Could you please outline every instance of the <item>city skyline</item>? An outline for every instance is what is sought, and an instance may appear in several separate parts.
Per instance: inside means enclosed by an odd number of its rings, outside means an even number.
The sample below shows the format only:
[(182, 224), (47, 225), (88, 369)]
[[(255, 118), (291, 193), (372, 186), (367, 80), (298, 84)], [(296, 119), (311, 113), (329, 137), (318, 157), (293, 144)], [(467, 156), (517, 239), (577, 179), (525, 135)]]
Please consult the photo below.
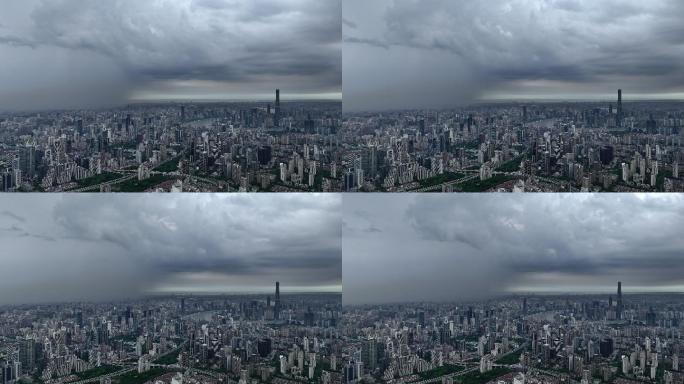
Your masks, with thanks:
[(169, 2), (141, 2), (121, 0), (96, 3), (73, 0), (48, 1), (8, 1), (0, 18), (0, 54), (4, 57), (0, 79), (4, 86), (0, 94), (0, 111), (98, 108), (124, 105), (132, 102), (183, 101), (270, 100), (274, 88), (289, 89), (288, 100), (341, 99), (341, 0), (323, 2), (307, 0), (284, 1), (268, 0), (241, 2), (226, 0), (189, 0)]
[[(287, 294), (280, 296), (276, 282), (275, 296), (262, 295), (155, 297), (106, 303), (63, 303), (47, 305), (23, 305), (15, 307), (0, 307), (0, 324), (4, 330), (0, 338), (0, 382), (4, 384), (22, 383), (28, 380), (49, 384), (75, 383), (79, 384), (90, 383), (116, 384), (153, 382), (166, 384), (193, 383), (215, 384), (233, 382), (270, 382), (273, 376), (285, 376), (309, 383), (329, 383), (340, 374), (337, 362), (339, 345), (334, 332), (341, 310), (341, 294)], [(283, 362), (282, 354), (295, 357)], [(308, 337), (298, 337), (299, 332), (306, 332)], [(29, 321), (32, 327), (20, 326)], [(292, 332), (276, 332), (285, 328)], [(54, 316), (60, 319), (57, 325)]]
[(680, 2), (666, 0), (644, 3), (633, 1), (607, 1), (603, 2), (530, 0), (522, 1), (500, 0), (491, 2), (384, 0), (369, 5), (362, 1), (353, 0), (345, 3), (343, 14), (344, 112), (453, 107), (485, 102), (549, 100), (554, 101), (578, 100), (587, 101), (613, 100), (613, 89), (622, 88), (629, 94), (628, 100), (684, 100), (684, 89), (680, 85), (684, 70), (681, 64), (684, 53), (680, 46), (681, 26), (676, 16), (682, 13)]
[(422, 302), (344, 307), (345, 338), (351, 352), (344, 372), (348, 382), (353, 379), (386, 382), (400, 381), (411, 383), (456, 383), (543, 384), (563, 382), (587, 384), (594, 383), (632, 384), (650, 382), (670, 384), (680, 383), (684, 377), (681, 371), (681, 333), (677, 328), (680, 323), (684, 295), (678, 294), (622, 294), (620, 281), (612, 295), (586, 295), (512, 296), (458, 303), (430, 303)]
[(36, 198), (29, 195), (3, 196), (0, 214), (0, 233), (4, 247), (4, 269), (14, 271), (0, 281), (0, 304), (77, 301), (106, 301), (160, 294), (253, 293), (271, 292), (275, 281), (281, 282), (284, 292), (341, 292), (340, 197), (315, 195), (265, 195), (261, 196), (181, 195), (173, 194), (162, 197), (151, 195), (121, 195), (117, 197), (52, 195)]
[(684, 140), (684, 0), (601, 0), (4, 0), (0, 20), (0, 384), (684, 384)]
[[(674, 194), (652, 195), (646, 194), (610, 195), (585, 194), (517, 195), (512, 196), (467, 194), (463, 195), (405, 195), (345, 197), (343, 224), (343, 251), (344, 305), (426, 301), (443, 302), (486, 299), (514, 294), (614, 293), (616, 281), (626, 281), (623, 292), (684, 292), (684, 283), (679, 254), (683, 246), (673, 227), (681, 219), (683, 212), (677, 208), (682, 198)], [(655, 226), (663, 229), (656, 232), (647, 230)]]

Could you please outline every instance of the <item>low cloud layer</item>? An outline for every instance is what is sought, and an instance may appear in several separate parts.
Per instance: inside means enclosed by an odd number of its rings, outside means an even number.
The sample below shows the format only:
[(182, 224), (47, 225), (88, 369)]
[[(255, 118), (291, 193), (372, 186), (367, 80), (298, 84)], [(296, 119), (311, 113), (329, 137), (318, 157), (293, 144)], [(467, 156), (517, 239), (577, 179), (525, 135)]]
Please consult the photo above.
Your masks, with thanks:
[(80, 0), (11, 0), (4, 4), (0, 20), (0, 54), (2, 58), (0, 80), (4, 85), (0, 95), (0, 109), (26, 109), (126, 102), (135, 99), (226, 99), (270, 97), (276, 87), (291, 98), (339, 97), (341, 82), (341, 0), (172, 0), (137, 1), (131, 0), (96, 1)]
[(557, 195), (433, 195), (345, 198), (343, 244), (344, 302), (350, 304), (423, 300), (444, 301), (482, 298), (515, 292), (609, 292), (614, 290), (617, 281), (621, 280), (626, 291), (684, 291), (684, 241), (679, 234), (679, 225), (684, 219), (683, 198), (678, 195)]
[(496, 0), (483, 2), (460, 0), (382, 0), (367, 8), (363, 0), (345, 1), (343, 30), (344, 48), (344, 101), (346, 110), (365, 110), (416, 107), (436, 107), (451, 106), (486, 99), (578, 99), (612, 98), (616, 88), (624, 88), (626, 98), (684, 98), (684, 44), (684, 28), (679, 17), (684, 11), (684, 4), (675, 0), (638, 1), (538, 0)]
[(3, 209), (0, 213), (0, 238), (3, 245), (3, 270), (13, 272), (0, 279), (0, 304), (71, 300), (101, 300), (143, 295), (158, 292), (224, 292), (271, 291), (275, 281), (280, 281), (284, 291), (339, 291), (341, 287), (341, 198), (337, 196), (312, 195), (198, 195), (168, 196), (125, 195), (107, 196), (101, 195), (1, 196)]

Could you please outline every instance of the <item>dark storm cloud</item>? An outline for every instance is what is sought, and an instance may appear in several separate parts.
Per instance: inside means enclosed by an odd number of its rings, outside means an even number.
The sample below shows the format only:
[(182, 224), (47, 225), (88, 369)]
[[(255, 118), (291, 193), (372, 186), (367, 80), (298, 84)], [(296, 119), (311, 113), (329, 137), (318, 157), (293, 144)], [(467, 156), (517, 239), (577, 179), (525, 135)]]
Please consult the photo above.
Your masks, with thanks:
[(342, 21), (343, 25), (344, 25), (350, 28), (355, 28), (357, 27), (356, 23), (353, 22), (345, 18), (343, 18)]
[(389, 44), (381, 40), (376, 39), (364, 38), (351, 37), (347, 37), (344, 41), (347, 43), (351, 43), (366, 44), (372, 46), (387, 49), (391, 48)]
[(3, 216), (5, 216), (16, 221), (23, 222), (27, 221), (26, 220), (25, 218), (21, 216), (6, 210), (2, 210), (4, 211), (0, 211), (0, 215)]
[(4, 44), (17, 47), (25, 47), (36, 48), (36, 44), (34, 41), (16, 36), (7, 35), (9, 36), (0, 36), (0, 44)]
[[(91, 299), (95, 300), (139, 295), (149, 292), (203, 291), (222, 292), (233, 290), (248, 291), (270, 289), (274, 281), (280, 281), (284, 290), (339, 290), (341, 285), (341, 199), (338, 195), (186, 195), (182, 196), (122, 195), (113, 196), (91, 195), (54, 195), (50, 197), (18, 196), (3, 196), (0, 202), (5, 208), (0, 214), (0, 238), (3, 245), (3, 265), (15, 272), (0, 280), (0, 303), (30, 301)], [(24, 296), (16, 297), (13, 292), (25, 292)], [(49, 295), (43, 291), (49, 286)]]
[[(517, 291), (612, 291), (616, 281), (621, 280), (628, 290), (684, 290), (684, 240), (679, 234), (684, 217), (684, 199), (678, 195), (559, 195), (447, 195), (391, 196), (383, 199), (345, 197), (343, 249), (344, 299), (347, 303), (424, 300), (438, 301), (479, 298)], [(353, 229), (376, 226), (384, 231), (372, 234)]]
[[(112, 82), (103, 82), (99, 93), (112, 93), (114, 103), (131, 98), (213, 98), (235, 98), (269, 94), (278, 86), (291, 97), (339, 94), (341, 86), (341, 0), (173, 0), (137, 1), (133, 0), (93, 1), (83, 0), (13, 1), (4, 6), (0, 21), (9, 25), (0, 28), (0, 53), (14, 61), (29, 62), (29, 68), (7, 67), (4, 72), (13, 70), (17, 89), (38, 97), (51, 85), (30, 81), (36, 72), (33, 62), (46, 67), (51, 77), (70, 76), (87, 78), (93, 74), (125, 81), (119, 92), (111, 92)], [(82, 59), (106, 62), (106, 67), (79, 64)], [(22, 107), (13, 105), (0, 94), (0, 101), (8, 107)], [(33, 107), (27, 98), (23, 101), (27, 108)], [(78, 89), (81, 83), (77, 81), (70, 87)], [(97, 93), (89, 87), (82, 91)], [(40, 108), (48, 99), (37, 103)]]
[[(635, 97), (669, 97), (674, 94), (684, 98), (684, 47), (682, 43), (684, 32), (680, 16), (684, 11), (684, 3), (674, 0), (642, 1), (518, 0), (470, 1), (466, 0), (382, 0), (369, 10), (363, 1), (351, 0), (345, 3), (344, 17), (356, 26), (343, 25), (345, 75), (345, 108), (349, 110), (453, 105), (488, 98), (502, 99), (520, 97), (551, 98), (603, 98), (619, 87)], [(453, 89), (438, 89), (431, 93), (416, 92), (415, 87), (430, 87), (435, 77), (453, 85)], [(382, 87), (397, 93), (391, 100), (372, 101)], [(414, 88), (404, 87), (407, 83), (392, 84), (391, 80), (408, 76), (415, 77)], [(375, 69), (390, 73), (379, 82), (372, 79), (376, 74)], [(399, 61), (386, 50), (400, 54), (404, 59)], [(469, 94), (462, 91), (464, 87), (475, 89)], [(414, 65), (407, 67), (402, 61), (414, 61)]]

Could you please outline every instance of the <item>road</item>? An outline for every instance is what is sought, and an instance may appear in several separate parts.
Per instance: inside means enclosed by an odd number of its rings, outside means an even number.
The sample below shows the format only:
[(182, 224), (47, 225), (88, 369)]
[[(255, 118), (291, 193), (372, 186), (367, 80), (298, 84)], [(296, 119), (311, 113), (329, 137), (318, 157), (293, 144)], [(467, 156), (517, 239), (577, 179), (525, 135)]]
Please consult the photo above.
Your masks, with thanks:
[(137, 370), (137, 366), (133, 366), (129, 368), (128, 368), (108, 374), (88, 379), (80, 380), (81, 381), (70, 382), (67, 384), (78, 384), (95, 383), (99, 383), (101, 379), (112, 378), (118, 376)]
[(441, 376), (435, 378), (427, 379), (422, 381), (414, 382), (409, 383), (412, 384), (418, 384), (437, 383), (441, 383), (444, 378), (452, 378), (467, 374), (468, 373), (472, 372), (479, 369), (479, 367), (475, 366), (462, 371)]
[[(69, 382), (68, 384), (78, 384), (95, 383), (99, 383), (103, 379), (110, 378), (118, 376), (137, 370), (137, 365), (133, 365), (132, 367), (121, 370), (104, 375), (99, 376), (91, 378), (73, 382)], [(185, 340), (176, 348), (156, 357), (155, 360), (175, 352), (183, 347), (187, 342), (187, 340)], [(166, 365), (152, 364), (150, 365), (157, 366), (162, 366), (166, 367)]]
[[(474, 371), (479, 370), (479, 365), (467, 369), (456, 373), (448, 374), (434, 378), (416, 382), (412, 382), (411, 384), (423, 384), (439, 382), (441, 383), (442, 379), (446, 378), (451, 377), (451, 378), (463, 375)], [(497, 356), (497, 360), (517, 352), (526, 346), (526, 343), (522, 343), (519, 347), (504, 354)], [(497, 366), (501, 366), (499, 363)]]
[(447, 186), (451, 186), (463, 183), (474, 179), (479, 178), (479, 174), (473, 174), (475, 175), (466, 176), (462, 178), (456, 180), (450, 181), (432, 186), (416, 189), (409, 191), (410, 192), (427, 192), (436, 190), (440, 191)]
[[(173, 172), (172, 175), (179, 176), (182, 178), (191, 177), (189, 178), (195, 179), (214, 186), (218, 186), (219, 184), (219, 180), (205, 178), (193, 175), (191, 175), (183, 173)], [(152, 171), (151, 174), (156, 174), (167, 175), (171, 173), (167, 172), (164, 172)]]
[(68, 192), (80, 192), (99, 191), (102, 186), (108, 184), (112, 185), (120, 183), (131, 179), (137, 177), (137, 173), (135, 174), (131, 174), (114, 180), (101, 183), (80, 188), (67, 191)]
[[(156, 356), (155, 355), (154, 361), (157, 361), (162, 358), (166, 357), (166, 356), (176, 352), (184, 347), (187, 342), (187, 340), (184, 340), (175, 348), (163, 354)], [(158, 365), (163, 366), (165, 365), (155, 364), (153, 365)]]

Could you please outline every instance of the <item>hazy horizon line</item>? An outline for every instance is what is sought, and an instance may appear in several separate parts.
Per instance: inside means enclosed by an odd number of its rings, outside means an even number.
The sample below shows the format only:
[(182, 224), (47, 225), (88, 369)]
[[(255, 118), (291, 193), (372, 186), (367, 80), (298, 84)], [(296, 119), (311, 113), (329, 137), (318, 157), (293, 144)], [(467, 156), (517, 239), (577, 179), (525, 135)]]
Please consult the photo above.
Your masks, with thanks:
[[(588, 103), (597, 104), (618, 102), (614, 99), (498, 99), (494, 100), (484, 100), (467, 104), (458, 104), (453, 106), (413, 107), (408, 107), (365, 109), (356, 109), (344, 110), (344, 102), (343, 105), (343, 114), (358, 113), (374, 113), (383, 112), (388, 113), (395, 112), (418, 111), (440, 111), (467, 108), (492, 105), (514, 105), (512, 104), (528, 105), (532, 103), (541, 104), (554, 104), (571, 103), (575, 104)], [(637, 103), (684, 103), (684, 99), (625, 99), (623, 96), (622, 104)]]
[[(119, 304), (129, 301), (138, 302), (152, 299), (175, 298), (196, 298), (219, 297), (242, 296), (263, 296), (269, 294), (264, 292), (245, 291), (243, 292), (211, 293), (207, 292), (191, 293), (163, 293), (155, 294), (155, 293), (143, 295), (136, 297), (127, 297), (119, 299), (87, 300), (75, 300), (51, 301), (28, 303), (0, 303), (0, 309), (5, 308), (19, 307), (40, 306), (71, 305), (90, 305)], [(341, 291), (280, 291), (281, 296), (294, 295), (342, 295)]]
[[(250, 103), (255, 103), (274, 102), (274, 99), (190, 99), (188, 100), (138, 100), (123, 104), (119, 104), (107, 106), (105, 105), (97, 107), (80, 108), (76, 107), (70, 108), (45, 108), (23, 109), (0, 109), (0, 114), (7, 113), (43, 113), (65, 112), (88, 111), (99, 111), (120, 109), (124, 109), (131, 107), (143, 106), (192, 104), (227, 104)], [(327, 99), (323, 98), (317, 99), (280, 99), (281, 104), (294, 103), (310, 103), (319, 102), (342, 103), (342, 99)]]
[[(345, 303), (343, 300), (343, 306), (348, 307), (360, 307), (390, 305), (429, 304), (433, 305), (438, 304), (464, 304), (476, 302), (482, 302), (512, 298), (538, 297), (569, 296), (603, 296), (613, 294), (618, 295), (615, 291), (576, 292), (570, 292), (560, 291), (556, 292), (550, 291), (530, 291), (528, 292), (520, 292), (495, 295), (486, 298), (474, 299), (435, 300), (388, 301), (382, 302), (352, 303)], [(630, 295), (684, 295), (684, 291), (646, 291), (622, 290), (623, 296)]]

